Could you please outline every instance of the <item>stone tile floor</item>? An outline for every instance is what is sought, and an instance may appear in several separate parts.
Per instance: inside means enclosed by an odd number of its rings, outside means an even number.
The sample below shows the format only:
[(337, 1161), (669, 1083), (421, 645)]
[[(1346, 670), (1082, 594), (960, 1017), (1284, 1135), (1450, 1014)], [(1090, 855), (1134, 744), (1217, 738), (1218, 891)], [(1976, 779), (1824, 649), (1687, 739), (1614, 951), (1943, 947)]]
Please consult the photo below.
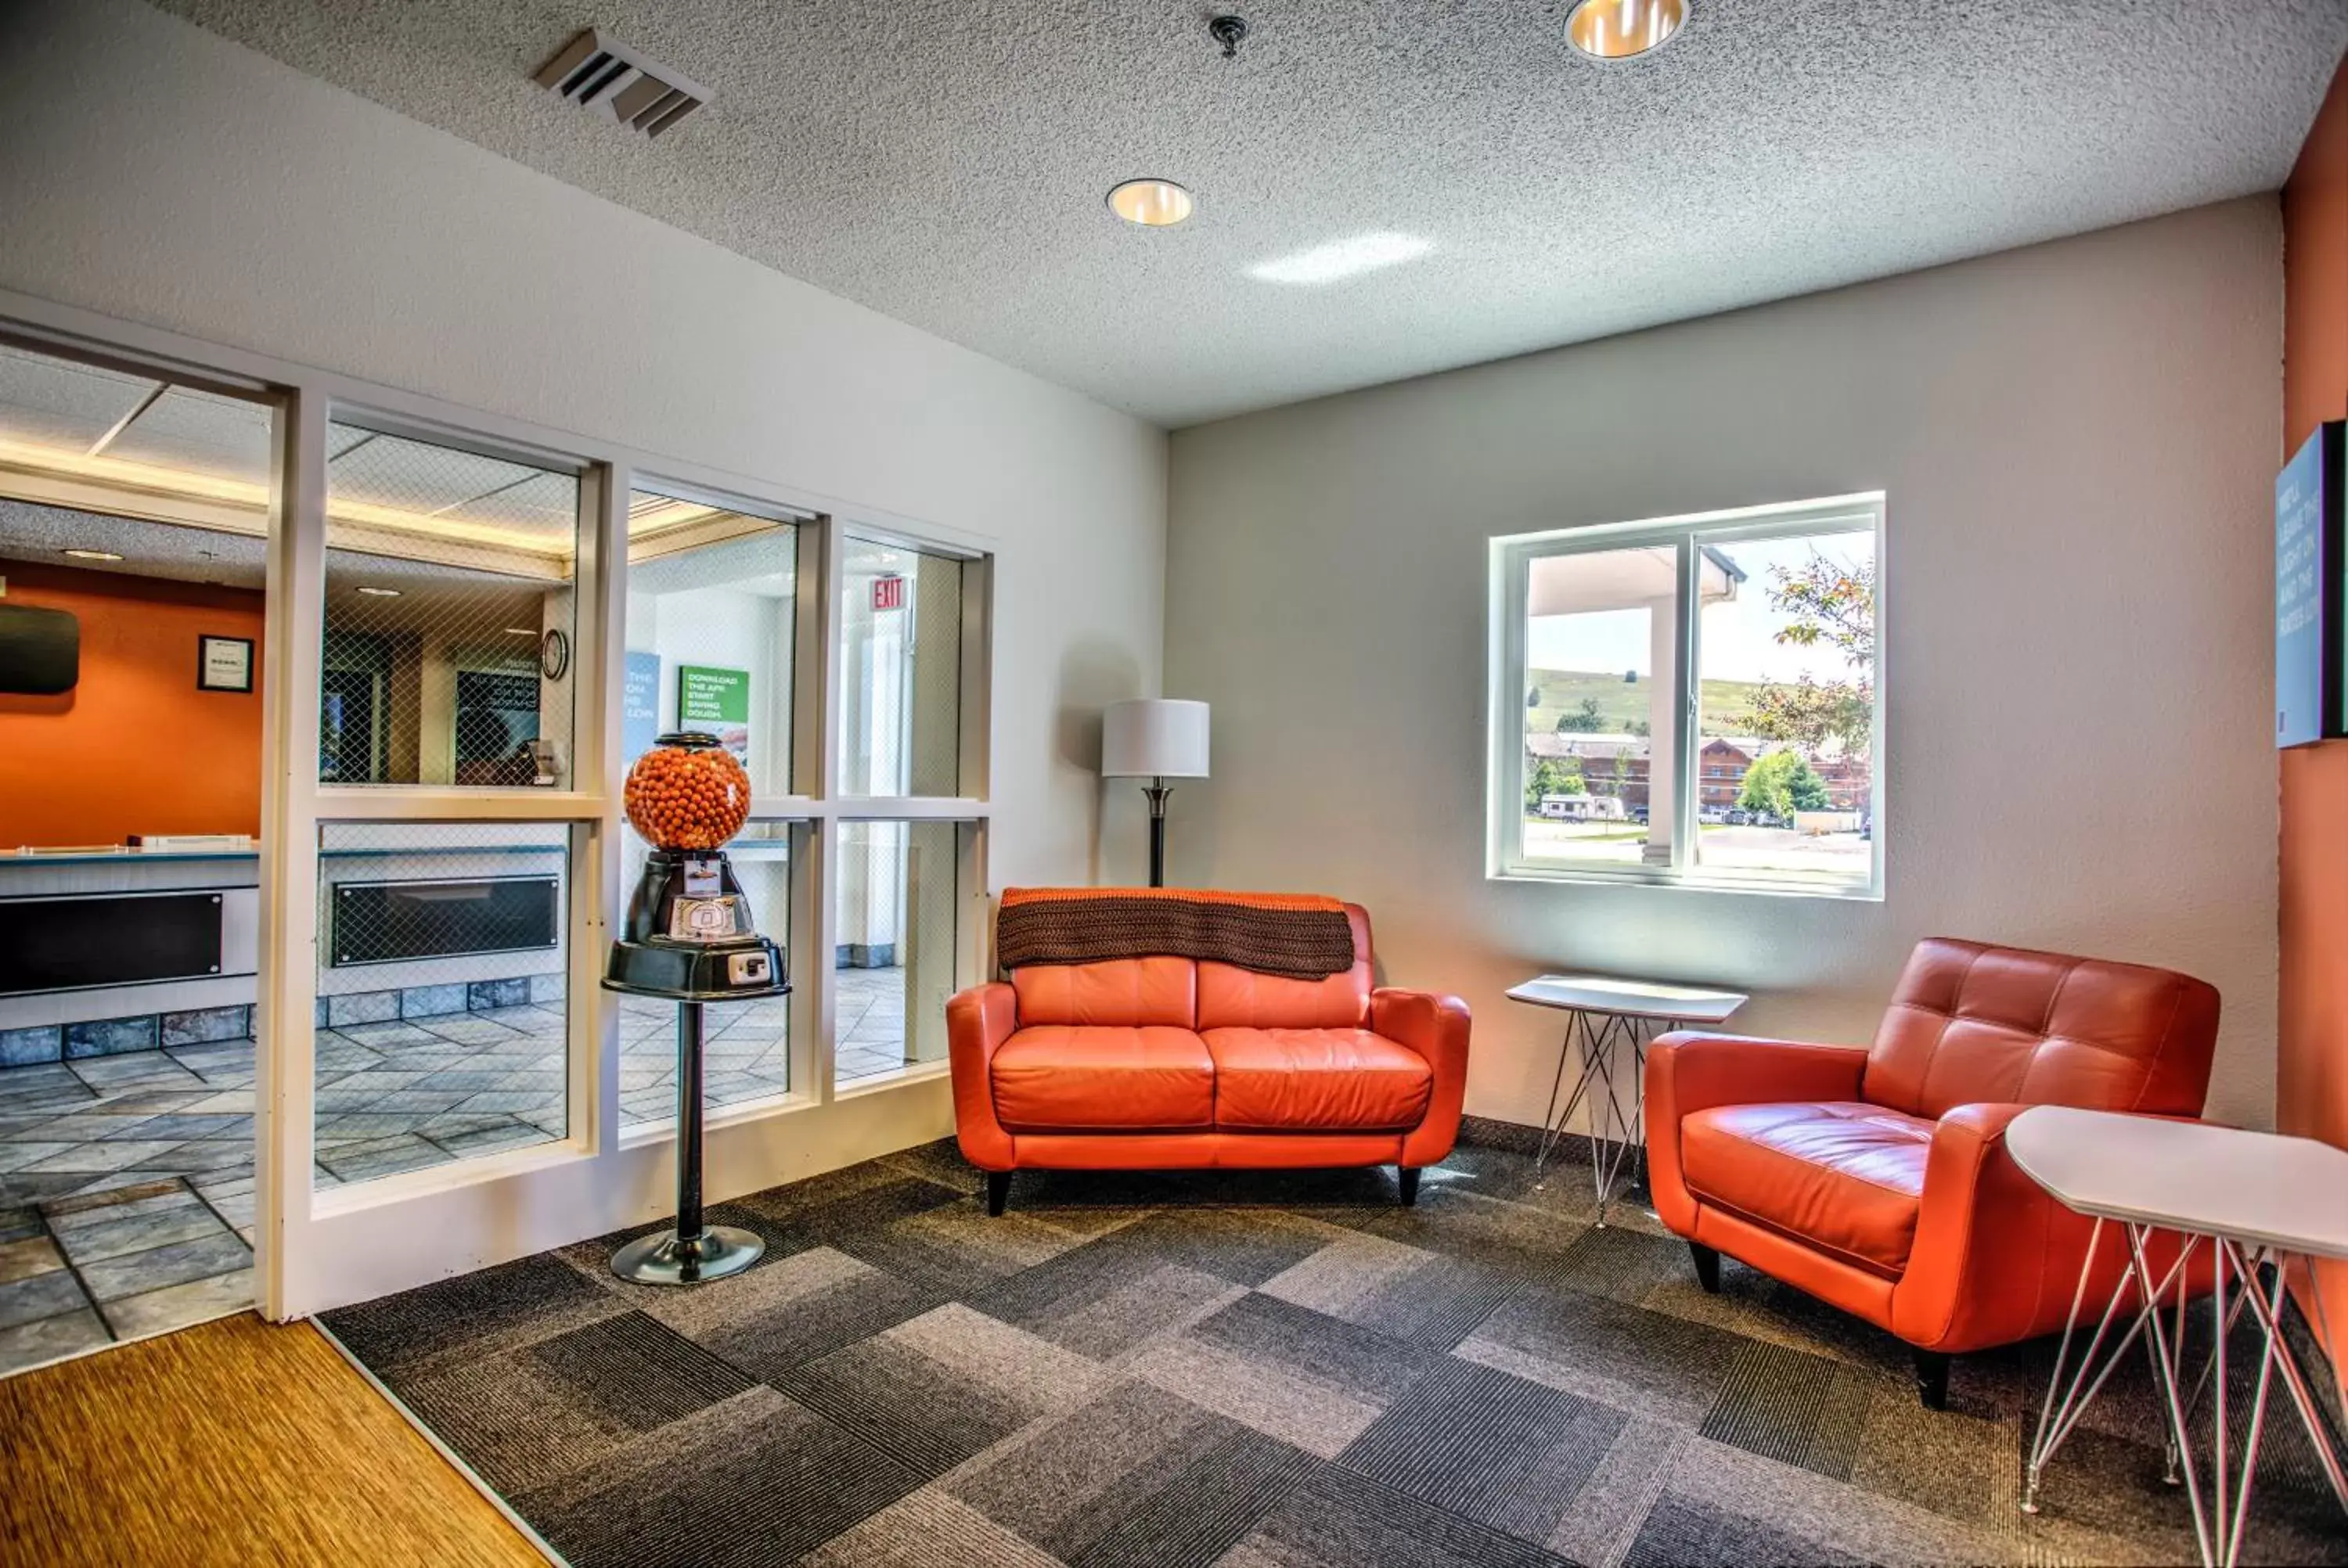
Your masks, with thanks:
[[(107, 1344), (188, 1326), (251, 1305), (251, 1233), (254, 1221), (254, 1041), (247, 1039), (0, 1070), (0, 1375)], [(320, 1030), (316, 1045), (315, 1184), (322, 1189), (565, 1136), (563, 1014), (560, 1007), (527, 1006)], [(705, 1101), (718, 1107), (780, 1094), (789, 1088), (785, 1000), (711, 1005), (705, 1040)], [(839, 1080), (863, 1079), (906, 1065), (902, 969), (844, 969), (838, 974)], [(674, 1006), (631, 997), (622, 1001), (622, 1123), (663, 1120), (675, 1112)]]

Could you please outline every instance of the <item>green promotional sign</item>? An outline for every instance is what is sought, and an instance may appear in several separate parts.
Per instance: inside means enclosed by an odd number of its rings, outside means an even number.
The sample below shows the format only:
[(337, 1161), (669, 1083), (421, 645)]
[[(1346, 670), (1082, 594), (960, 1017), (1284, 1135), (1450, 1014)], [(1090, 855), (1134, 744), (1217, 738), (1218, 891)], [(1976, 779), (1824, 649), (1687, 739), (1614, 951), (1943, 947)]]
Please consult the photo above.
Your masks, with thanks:
[(739, 757), (747, 755), (749, 715), (749, 672), (739, 669), (684, 665), (678, 668), (678, 712), (680, 728), (715, 733), (722, 743)]

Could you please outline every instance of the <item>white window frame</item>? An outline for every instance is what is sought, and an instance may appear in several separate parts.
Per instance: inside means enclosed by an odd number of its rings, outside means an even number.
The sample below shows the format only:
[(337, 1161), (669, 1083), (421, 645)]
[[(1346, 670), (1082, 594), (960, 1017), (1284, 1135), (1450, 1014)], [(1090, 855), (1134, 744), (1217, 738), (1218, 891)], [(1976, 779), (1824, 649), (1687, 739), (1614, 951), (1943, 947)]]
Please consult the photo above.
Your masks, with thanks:
[[(274, 403), (269, 537), (256, 1100), (256, 1306), (265, 1317), (287, 1321), (671, 1214), (675, 1122), (618, 1125), (619, 1008), (597, 982), (623, 903), (619, 831), (628, 503), (637, 487), (801, 521), (792, 794), (754, 799), (752, 817), (792, 822), (792, 1091), (717, 1110), (705, 1117), (706, 1192), (715, 1202), (952, 1133), (950, 1067), (941, 1061), (836, 1086), (834, 944), (839, 824), (857, 820), (947, 820), (958, 824), (956, 981), (964, 987), (987, 978), (994, 538), (458, 405), (0, 289), (0, 338)], [(324, 822), (561, 823), (571, 827), (568, 1137), (322, 1191), (313, 1186), (317, 828)], [(326, 784), (318, 779), (329, 413), (376, 428), (581, 474), (572, 774), (566, 789)], [(839, 710), (835, 619), (846, 535), (965, 559), (961, 794), (951, 797), (844, 797), (834, 787)], [(61, 496), (57, 504), (109, 509), (104, 500)]]
[[(1887, 695), (1885, 496), (1879, 490), (1805, 501), (1499, 537), (1489, 540), (1489, 689), (1487, 875), (1491, 880), (1652, 886), (1793, 897), (1882, 900), (1886, 880), (1885, 805)], [(1871, 856), (1866, 878), (1837, 883), (1805, 875), (1705, 866), (1697, 862), (1701, 625), (1697, 587), (1702, 548), (1737, 542), (1864, 529), (1872, 537), (1877, 574), (1874, 711), (1870, 740)], [(1671, 642), (1678, 673), (1670, 734), (1650, 736), (1651, 754), (1665, 754), (1673, 764), (1669, 801), (1650, 794), (1650, 816), (1667, 813), (1673, 854), (1669, 864), (1586, 863), (1526, 856), (1522, 845), (1529, 587), (1531, 563), (1541, 559), (1656, 546), (1676, 548), (1675, 621)]]

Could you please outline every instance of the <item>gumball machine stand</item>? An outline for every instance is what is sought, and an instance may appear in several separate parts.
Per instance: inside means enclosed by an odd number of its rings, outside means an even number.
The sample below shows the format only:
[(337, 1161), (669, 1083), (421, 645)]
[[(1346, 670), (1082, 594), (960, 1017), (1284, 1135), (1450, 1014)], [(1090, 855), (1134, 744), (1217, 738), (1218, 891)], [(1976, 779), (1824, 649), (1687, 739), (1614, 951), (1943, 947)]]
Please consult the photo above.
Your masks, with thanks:
[(744, 1228), (705, 1224), (702, 1204), (704, 1006), (709, 1001), (746, 999), (788, 994), (783, 957), (776, 943), (756, 932), (750, 907), (720, 845), (739, 830), (750, 805), (748, 776), (713, 735), (685, 733), (666, 735), (631, 769), (625, 792), (628, 819), (654, 846), (628, 907), (623, 936), (614, 942), (602, 984), (613, 991), (674, 1000), (677, 1005), (677, 1208), (675, 1227), (647, 1235), (617, 1249), (610, 1264), (616, 1276), (640, 1284), (685, 1285), (721, 1278), (748, 1267), (764, 1253), (764, 1240)]

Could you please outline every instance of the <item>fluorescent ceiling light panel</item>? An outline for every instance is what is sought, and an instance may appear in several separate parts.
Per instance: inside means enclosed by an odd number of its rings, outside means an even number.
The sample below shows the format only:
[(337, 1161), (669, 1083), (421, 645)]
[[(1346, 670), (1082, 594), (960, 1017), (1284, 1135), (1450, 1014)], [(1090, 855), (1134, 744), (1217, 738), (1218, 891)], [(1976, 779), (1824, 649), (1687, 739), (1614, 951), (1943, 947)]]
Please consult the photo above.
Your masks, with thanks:
[(1420, 237), (1391, 231), (1375, 231), (1335, 241), (1249, 268), (1249, 276), (1270, 282), (1308, 285), (1325, 283), (1421, 258), (1434, 249), (1433, 242)]

